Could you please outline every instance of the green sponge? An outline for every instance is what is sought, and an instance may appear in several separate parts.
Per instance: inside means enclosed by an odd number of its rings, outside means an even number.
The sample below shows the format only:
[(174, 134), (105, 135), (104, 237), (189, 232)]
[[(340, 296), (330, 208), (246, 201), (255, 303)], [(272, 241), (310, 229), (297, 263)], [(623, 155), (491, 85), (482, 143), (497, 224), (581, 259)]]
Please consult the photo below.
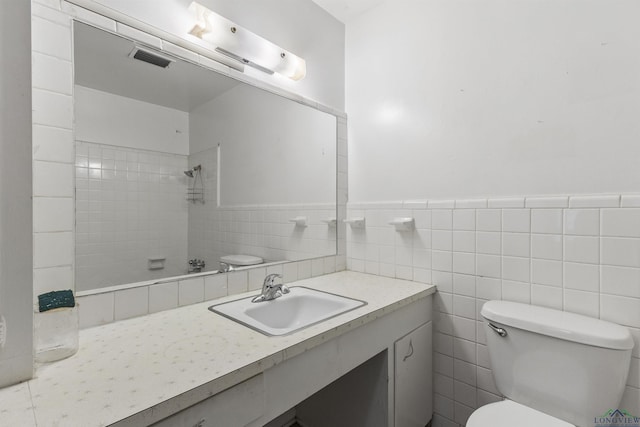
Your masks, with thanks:
[(54, 291), (42, 294), (38, 296), (39, 306), (39, 311), (42, 312), (57, 308), (64, 307), (75, 307), (75, 301), (72, 290), (63, 290), (61, 291)]

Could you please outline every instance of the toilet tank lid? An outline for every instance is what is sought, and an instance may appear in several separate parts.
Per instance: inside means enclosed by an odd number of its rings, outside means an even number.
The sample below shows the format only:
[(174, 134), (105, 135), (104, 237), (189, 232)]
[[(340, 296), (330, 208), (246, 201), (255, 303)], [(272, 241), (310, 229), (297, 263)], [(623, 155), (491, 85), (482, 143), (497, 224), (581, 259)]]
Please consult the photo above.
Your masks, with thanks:
[(505, 301), (489, 301), (481, 308), (481, 314), (486, 320), (552, 337), (593, 346), (619, 350), (628, 350), (633, 348), (634, 342), (628, 328), (606, 321), (585, 316), (544, 307)]
[(263, 263), (263, 259), (260, 257), (248, 255), (243, 255), (239, 254), (237, 255), (228, 255), (220, 257), (220, 261), (229, 264), (242, 266), (246, 266), (259, 264)]

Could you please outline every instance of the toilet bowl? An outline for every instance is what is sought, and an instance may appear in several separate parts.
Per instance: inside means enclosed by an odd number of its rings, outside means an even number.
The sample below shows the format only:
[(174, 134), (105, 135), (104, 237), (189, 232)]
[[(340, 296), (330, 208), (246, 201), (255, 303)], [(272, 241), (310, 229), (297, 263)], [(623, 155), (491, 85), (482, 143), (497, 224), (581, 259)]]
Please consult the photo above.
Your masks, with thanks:
[(485, 303), (481, 311), (492, 370), (497, 389), (505, 396), (506, 400), (484, 406), (473, 412), (467, 422), (466, 427), (539, 427), (593, 427), (594, 419), (611, 409), (618, 408), (625, 387), (634, 343), (628, 328), (601, 320), (548, 308), (503, 301), (490, 301)]
[(542, 427), (575, 427), (574, 425), (531, 408), (509, 400), (494, 403), (483, 406), (475, 411), (471, 416), (467, 422), (466, 427)]

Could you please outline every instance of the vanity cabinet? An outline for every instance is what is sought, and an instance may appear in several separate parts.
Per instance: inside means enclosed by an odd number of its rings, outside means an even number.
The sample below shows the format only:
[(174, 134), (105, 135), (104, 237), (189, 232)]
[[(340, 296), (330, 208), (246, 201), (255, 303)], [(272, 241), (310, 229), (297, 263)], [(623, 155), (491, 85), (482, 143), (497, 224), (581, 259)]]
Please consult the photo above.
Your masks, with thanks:
[(395, 342), (394, 346), (395, 374), (395, 427), (424, 427), (430, 421), (432, 414), (432, 322), (427, 322)]
[(328, 425), (358, 427), (423, 427), (430, 421), (432, 414), (432, 299), (430, 295), (402, 307), (396, 308), (370, 322), (354, 321), (361, 324), (347, 332), (320, 344), (296, 349), (297, 354), (245, 381), (159, 422), (156, 426), (202, 427), (215, 426), (279, 427), (283, 425), (280, 415), (289, 414), (307, 425)]

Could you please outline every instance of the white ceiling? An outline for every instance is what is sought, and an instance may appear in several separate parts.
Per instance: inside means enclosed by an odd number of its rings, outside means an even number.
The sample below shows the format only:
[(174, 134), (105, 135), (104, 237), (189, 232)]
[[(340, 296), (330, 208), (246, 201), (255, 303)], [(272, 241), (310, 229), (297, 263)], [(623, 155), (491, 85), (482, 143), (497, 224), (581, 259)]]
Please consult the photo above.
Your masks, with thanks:
[(379, 4), (383, 3), (386, 0), (312, 0), (317, 4), (339, 20), (344, 23), (346, 23), (350, 20)]
[(178, 60), (165, 69), (128, 57), (135, 45), (131, 41), (84, 24), (78, 22), (74, 23), (74, 42), (75, 84), (114, 94), (188, 112), (194, 108), (207, 102), (237, 85), (238, 81), (184, 61)]

